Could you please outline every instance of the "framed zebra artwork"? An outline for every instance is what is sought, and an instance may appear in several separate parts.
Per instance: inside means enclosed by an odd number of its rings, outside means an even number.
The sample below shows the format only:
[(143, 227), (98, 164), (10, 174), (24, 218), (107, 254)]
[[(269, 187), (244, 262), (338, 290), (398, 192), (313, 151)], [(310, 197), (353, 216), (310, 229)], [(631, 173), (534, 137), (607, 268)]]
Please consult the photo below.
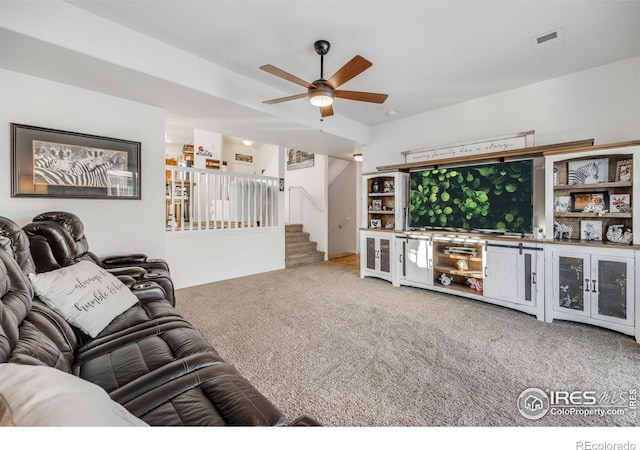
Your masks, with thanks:
[(141, 199), (141, 143), (139, 142), (11, 123), (12, 172), (11, 173), (12, 197), (39, 197), (105, 199)]
[(571, 185), (605, 183), (609, 181), (609, 161), (607, 157), (598, 159), (571, 161), (568, 164), (568, 184)]

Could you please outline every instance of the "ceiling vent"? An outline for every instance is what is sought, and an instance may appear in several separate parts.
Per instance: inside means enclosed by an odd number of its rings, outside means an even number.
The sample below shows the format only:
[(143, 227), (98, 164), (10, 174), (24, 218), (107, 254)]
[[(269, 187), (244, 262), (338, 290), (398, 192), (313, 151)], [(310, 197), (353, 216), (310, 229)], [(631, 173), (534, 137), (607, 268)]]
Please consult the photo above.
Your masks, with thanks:
[(533, 46), (536, 51), (540, 51), (546, 48), (558, 45), (562, 42), (563, 33), (561, 28), (557, 29), (532, 38)]

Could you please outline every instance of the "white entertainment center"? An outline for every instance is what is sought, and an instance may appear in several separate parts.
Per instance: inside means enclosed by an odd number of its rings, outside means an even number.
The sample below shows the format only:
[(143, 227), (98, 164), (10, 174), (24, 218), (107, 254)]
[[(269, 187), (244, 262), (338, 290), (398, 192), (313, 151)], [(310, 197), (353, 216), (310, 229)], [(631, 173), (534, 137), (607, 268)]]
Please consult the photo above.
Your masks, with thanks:
[[(410, 286), (458, 295), (510, 308), (533, 315), (539, 320), (550, 322), (556, 319), (580, 322), (602, 327), (640, 338), (640, 272), (636, 268), (640, 262), (640, 220), (633, 213), (634, 200), (640, 198), (640, 168), (634, 161), (640, 161), (640, 141), (593, 146), (592, 140), (572, 143), (526, 148), (425, 162), (414, 162), (378, 168), (378, 172), (362, 175), (363, 221), (368, 227), (360, 230), (361, 277), (376, 277), (389, 281), (395, 286)], [(466, 166), (535, 158), (533, 181), (533, 229), (527, 233), (505, 233), (433, 226), (410, 228), (409, 209), (415, 209), (410, 203), (410, 172)]]

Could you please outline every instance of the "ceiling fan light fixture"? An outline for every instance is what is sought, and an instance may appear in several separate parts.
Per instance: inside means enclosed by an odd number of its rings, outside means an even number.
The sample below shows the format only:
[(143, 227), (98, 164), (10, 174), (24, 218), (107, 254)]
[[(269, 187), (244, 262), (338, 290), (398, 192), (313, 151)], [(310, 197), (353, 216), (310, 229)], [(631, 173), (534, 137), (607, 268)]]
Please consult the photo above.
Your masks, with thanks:
[(311, 104), (316, 107), (324, 107), (332, 105), (334, 100), (334, 96), (327, 92), (315, 90), (309, 94), (309, 99)]
[(335, 91), (328, 86), (324, 84), (323, 80), (318, 80), (314, 82), (315, 88), (309, 90), (309, 100), (312, 105), (318, 107), (326, 107), (332, 105), (334, 100), (335, 95)]
[(322, 93), (316, 93), (316, 95), (311, 94), (310, 98), (310, 102), (313, 106), (318, 107), (324, 107), (329, 106), (333, 104), (333, 99), (332, 97)]

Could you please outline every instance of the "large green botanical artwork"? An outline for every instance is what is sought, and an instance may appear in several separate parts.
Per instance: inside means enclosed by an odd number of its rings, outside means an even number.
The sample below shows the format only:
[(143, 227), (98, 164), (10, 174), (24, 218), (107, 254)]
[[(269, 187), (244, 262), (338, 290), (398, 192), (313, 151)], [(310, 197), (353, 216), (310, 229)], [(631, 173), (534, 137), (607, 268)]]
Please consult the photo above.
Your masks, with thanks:
[(526, 233), (532, 233), (533, 205), (533, 188), (532, 173), (533, 165), (531, 160), (515, 161), (475, 166), (425, 170), (410, 173), (410, 226), (415, 228), (434, 227), (492, 230)]

